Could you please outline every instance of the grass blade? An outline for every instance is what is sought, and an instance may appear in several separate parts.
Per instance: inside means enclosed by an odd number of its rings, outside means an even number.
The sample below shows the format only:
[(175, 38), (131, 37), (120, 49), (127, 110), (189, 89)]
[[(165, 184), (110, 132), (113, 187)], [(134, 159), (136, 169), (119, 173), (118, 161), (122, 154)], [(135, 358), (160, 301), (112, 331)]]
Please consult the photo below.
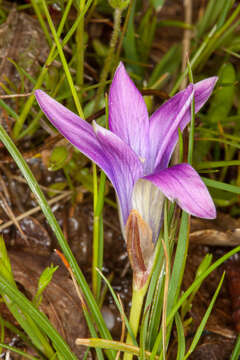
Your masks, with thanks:
[[(20, 153), (13, 142), (1, 125), (0, 127), (0, 138), (8, 150), (15, 161), (26, 180), (29, 186), (36, 198), (46, 218), (54, 233), (58, 240), (59, 244), (75, 275), (77, 281), (81, 288), (86, 299), (86, 301), (92, 313), (102, 337), (104, 338), (111, 339), (111, 335), (105, 324), (104, 320), (86, 280), (79, 267), (76, 260), (73, 255), (58, 223), (48, 203), (30, 169)], [(109, 354), (109, 358), (112, 359), (114, 358), (114, 354)]]
[(193, 340), (187, 353), (184, 358), (184, 360), (185, 360), (189, 357), (196, 347), (204, 329), (211, 312), (215, 303), (217, 297), (221, 288), (225, 275), (225, 273), (223, 273), (222, 277), (212, 299), (208, 308), (197, 330)]

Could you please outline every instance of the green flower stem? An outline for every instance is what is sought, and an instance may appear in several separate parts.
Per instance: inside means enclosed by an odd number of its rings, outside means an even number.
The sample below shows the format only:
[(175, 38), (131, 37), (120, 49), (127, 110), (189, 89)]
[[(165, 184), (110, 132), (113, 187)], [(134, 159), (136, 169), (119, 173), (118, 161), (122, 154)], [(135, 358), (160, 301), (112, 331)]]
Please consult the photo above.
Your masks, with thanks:
[(104, 65), (103, 69), (100, 76), (100, 85), (97, 92), (95, 104), (93, 112), (97, 111), (99, 106), (100, 101), (104, 88), (107, 79), (111, 66), (114, 55), (114, 53), (116, 46), (120, 30), (121, 18), (122, 10), (118, 8), (117, 7), (114, 11), (114, 25), (111, 39), (109, 47), (109, 51), (106, 59)]
[[(149, 276), (148, 279), (145, 284), (141, 289), (136, 289), (133, 282), (133, 284), (132, 303), (130, 312), (129, 323), (131, 327), (134, 337), (136, 338), (137, 336), (139, 325), (144, 299), (148, 288), (149, 281), (151, 276)], [(126, 345), (127, 344), (133, 345), (133, 342), (132, 337), (128, 331), (128, 333), (126, 341)], [(123, 359), (126, 360), (131, 360), (133, 355), (129, 353), (125, 353)]]

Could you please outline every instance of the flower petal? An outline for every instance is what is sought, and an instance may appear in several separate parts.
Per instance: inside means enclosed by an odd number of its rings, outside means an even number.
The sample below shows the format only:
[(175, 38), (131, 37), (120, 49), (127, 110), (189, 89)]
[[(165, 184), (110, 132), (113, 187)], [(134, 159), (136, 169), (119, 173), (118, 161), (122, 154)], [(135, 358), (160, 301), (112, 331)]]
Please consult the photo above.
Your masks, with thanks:
[(116, 71), (110, 88), (109, 99), (109, 129), (118, 136), (132, 148), (140, 158), (147, 159), (147, 156), (149, 148), (149, 118), (145, 102), (141, 94), (127, 73), (122, 63), (120, 63)]
[[(150, 118), (150, 137), (151, 141), (150, 144), (151, 148), (150, 152), (151, 164), (151, 171), (158, 171), (164, 168), (168, 165), (169, 160), (178, 138), (178, 130), (179, 126), (183, 130), (181, 124), (190, 121), (190, 115), (191, 104), (193, 97), (193, 85), (191, 84), (184, 90), (180, 92), (162, 105)], [(184, 121), (185, 118), (188, 121)]]
[(55, 127), (75, 146), (83, 153), (102, 168), (112, 183), (118, 195), (122, 211), (123, 220), (125, 225), (130, 211), (130, 207), (133, 184), (138, 177), (142, 175), (142, 165), (137, 156), (128, 145), (115, 135), (109, 131), (101, 127), (95, 123), (94, 128), (75, 114), (53, 99), (41, 90), (37, 90), (35, 93), (37, 100), (42, 110)]
[(201, 218), (214, 219), (216, 216), (216, 210), (212, 199), (205, 185), (196, 171), (188, 164), (179, 164), (151, 175), (144, 177), (144, 179), (148, 180), (161, 190), (169, 200), (173, 201), (175, 200), (183, 210), (193, 215)]
[(151, 144), (150, 157), (152, 160), (152, 165), (151, 167), (152, 171), (158, 171), (168, 166), (168, 164), (173, 151), (178, 140), (178, 128), (180, 128), (182, 132), (186, 126), (190, 122), (191, 116), (191, 111), (190, 113), (193, 90), (194, 91), (195, 105), (195, 112), (197, 113), (203, 106), (210, 96), (217, 80), (217, 77), (211, 77), (193, 85), (189, 85), (186, 89), (180, 92), (161, 106), (150, 118), (150, 134)]
[(194, 84), (194, 89), (195, 107), (195, 112), (197, 113), (202, 107), (206, 102), (210, 96), (218, 79), (218, 77), (212, 77), (208, 78), (198, 82), (199, 83)]
[(94, 123), (94, 128), (98, 140), (101, 145), (104, 152), (110, 168), (111, 168), (111, 175), (110, 179), (117, 193), (120, 205), (123, 224), (121, 224), (123, 229), (125, 225), (131, 209), (131, 204), (132, 192), (134, 184), (143, 174), (143, 169), (142, 164), (138, 157), (133, 150), (116, 135), (110, 131)]
[(36, 90), (35, 95), (40, 107), (49, 120), (59, 131), (59, 132), (84, 154), (88, 157), (104, 170), (108, 174), (110, 171), (109, 165), (105, 157), (105, 155), (96, 137), (96, 135), (91, 125), (82, 119), (52, 98), (41, 90)]

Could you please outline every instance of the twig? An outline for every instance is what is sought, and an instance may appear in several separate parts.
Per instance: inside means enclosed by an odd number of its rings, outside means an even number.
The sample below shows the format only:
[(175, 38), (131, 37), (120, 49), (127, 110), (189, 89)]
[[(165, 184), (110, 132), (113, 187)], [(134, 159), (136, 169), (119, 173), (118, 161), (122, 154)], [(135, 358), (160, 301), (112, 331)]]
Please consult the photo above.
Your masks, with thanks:
[(21, 228), (20, 224), (19, 224), (18, 220), (11, 209), (6, 200), (1, 192), (0, 193), (0, 197), (3, 203), (2, 207), (3, 209), (9, 217), (10, 218), (12, 223), (15, 224), (15, 225), (19, 231), (22, 237), (26, 243), (27, 245), (28, 243), (28, 241), (26, 236)]
[[(36, 208), (31, 209), (20, 215), (15, 218), (18, 222), (28, 216), (30, 216), (36, 213), (41, 210), (40, 206), (34, 207)], [(61, 200), (67, 197), (69, 197), (70, 199), (72, 192), (70, 191), (66, 191), (65, 193), (58, 196), (48, 201), (48, 205), (52, 205)], [(13, 224), (15, 222), (11, 220), (12, 221), (9, 221), (0, 226), (0, 231), (1, 231), (7, 228)]]
[(33, 94), (32, 92), (28, 92), (30, 93), (18, 94), (14, 94), (4, 95), (0, 95), (0, 99), (16, 98), (19, 97), (25, 97), (29, 96)]

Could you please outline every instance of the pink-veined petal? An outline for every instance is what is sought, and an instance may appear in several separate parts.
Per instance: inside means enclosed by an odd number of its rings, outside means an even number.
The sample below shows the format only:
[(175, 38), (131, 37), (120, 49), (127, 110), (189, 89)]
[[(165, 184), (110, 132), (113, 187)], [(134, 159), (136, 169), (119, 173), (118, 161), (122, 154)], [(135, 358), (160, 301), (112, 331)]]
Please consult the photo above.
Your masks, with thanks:
[(149, 118), (145, 102), (141, 94), (127, 73), (122, 63), (120, 63), (116, 71), (110, 88), (109, 97), (109, 129), (118, 136), (133, 149), (140, 158), (147, 160), (149, 148)]
[(150, 145), (151, 149), (150, 153), (151, 163), (151, 170), (154, 172), (166, 167), (172, 152), (175, 146), (178, 136), (178, 128), (180, 128), (184, 118), (190, 121), (191, 112), (190, 114), (192, 98), (193, 100), (193, 85), (191, 84), (184, 90), (180, 92), (163, 104), (158, 110), (154, 112), (150, 119)]
[(192, 215), (202, 218), (213, 219), (216, 217), (216, 211), (215, 206), (207, 188), (196, 171), (188, 164), (182, 163), (184, 164), (179, 164), (151, 175), (144, 177), (144, 179), (148, 180), (160, 189), (169, 200), (176, 201), (181, 208)]
[(178, 128), (180, 128), (182, 132), (186, 126), (190, 122), (191, 116), (191, 103), (193, 94), (194, 92), (195, 104), (195, 112), (197, 113), (207, 101), (211, 94), (217, 80), (217, 77), (212, 77), (201, 81), (193, 85), (191, 84), (184, 90), (178, 93), (159, 108), (150, 118), (150, 146), (151, 170), (155, 172), (167, 167), (171, 156), (178, 140)]
[(115, 135), (109, 131), (95, 124), (95, 132), (92, 126), (42, 91), (38, 89), (35, 93), (37, 100), (42, 110), (51, 122), (62, 134), (66, 138), (77, 148), (99, 166), (106, 173), (113, 185), (118, 195), (121, 207), (123, 219), (125, 224), (130, 210), (131, 194), (133, 184), (138, 173), (142, 175), (142, 165), (136, 154), (131, 149), (131, 148)]
[(116, 135), (110, 131), (102, 127), (95, 123), (94, 128), (98, 140), (101, 145), (104, 152), (110, 168), (111, 168), (112, 172), (111, 182), (112, 182), (116, 191), (119, 201), (123, 223), (122, 226), (126, 224), (129, 213), (131, 209), (131, 201), (133, 188), (134, 184), (143, 174), (143, 169), (142, 164), (138, 157), (132, 149), (123, 141)]
[(104, 154), (100, 145), (96, 137), (96, 135), (91, 125), (69, 110), (44, 92), (40, 90), (36, 90), (35, 93), (36, 98), (40, 107), (49, 120), (59, 131), (63, 136), (69, 140), (72, 144), (93, 161), (105, 171), (109, 173), (110, 170)]

